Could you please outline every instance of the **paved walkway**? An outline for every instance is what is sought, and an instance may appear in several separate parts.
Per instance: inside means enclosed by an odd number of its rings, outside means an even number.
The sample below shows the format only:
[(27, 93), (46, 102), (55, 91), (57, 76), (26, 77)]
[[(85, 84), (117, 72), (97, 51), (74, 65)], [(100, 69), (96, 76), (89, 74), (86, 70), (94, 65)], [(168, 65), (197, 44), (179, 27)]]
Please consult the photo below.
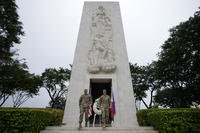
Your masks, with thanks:
[(65, 126), (54, 126), (50, 127), (45, 128), (47, 129), (41, 131), (41, 133), (159, 133), (156, 131), (152, 129), (154, 128), (150, 127), (140, 127), (126, 128), (127, 129), (120, 128), (108, 127), (105, 129), (100, 128), (102, 127), (85, 127), (87, 128), (83, 127), (81, 130), (79, 130), (76, 128), (69, 128)]

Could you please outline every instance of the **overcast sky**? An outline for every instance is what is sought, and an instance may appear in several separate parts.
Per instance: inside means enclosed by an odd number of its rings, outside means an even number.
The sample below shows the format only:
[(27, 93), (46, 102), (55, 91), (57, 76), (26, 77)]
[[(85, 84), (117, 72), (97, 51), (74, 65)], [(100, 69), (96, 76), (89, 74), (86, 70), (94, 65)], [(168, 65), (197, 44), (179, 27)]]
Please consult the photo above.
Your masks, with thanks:
[[(16, 0), (19, 7), (18, 13), (20, 17), (20, 21), (22, 21), (25, 34), (21, 39), (22, 43), (17, 47), (19, 50), (19, 58), (25, 58), (31, 72), (33, 73), (40, 74), (47, 68), (69, 67), (69, 64), (72, 64), (78, 33), (84, 1), (82, 0)], [(174, 26), (178, 25), (181, 21), (186, 21), (189, 17), (193, 15), (200, 5), (200, 0), (119, 0), (121, 11), (126, 43), (128, 51), (129, 62), (136, 63), (140, 65), (145, 65), (153, 60), (157, 60), (157, 53), (161, 50), (160, 47), (169, 36), (168, 30)], [(47, 106), (49, 100), (48, 95), (44, 89), (42, 89), (39, 96), (29, 100), (22, 106), (43, 107)], [(10, 99), (4, 106), (12, 105)]]

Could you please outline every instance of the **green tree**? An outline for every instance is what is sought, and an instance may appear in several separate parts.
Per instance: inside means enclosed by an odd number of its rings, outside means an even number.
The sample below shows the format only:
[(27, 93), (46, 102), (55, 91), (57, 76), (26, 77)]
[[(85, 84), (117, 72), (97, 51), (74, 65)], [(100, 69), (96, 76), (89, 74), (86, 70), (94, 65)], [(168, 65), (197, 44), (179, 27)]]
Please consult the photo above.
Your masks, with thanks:
[[(155, 92), (160, 88), (159, 83), (156, 77), (154, 63), (150, 64), (146, 66), (139, 66), (136, 64), (131, 64), (130, 62), (130, 68), (132, 80), (133, 88), (135, 94), (136, 100), (142, 101), (146, 108), (152, 108), (153, 104), (153, 97)], [(147, 97), (147, 93), (150, 93), (150, 97), (149, 106), (143, 99)]]
[(15, 44), (19, 44), (20, 42), (20, 36), (24, 35), (24, 33), (22, 30), (22, 24), (19, 20), (19, 17), (17, 13), (17, 5), (15, 4), (15, 0), (0, 0), (0, 62), (1, 66), (12, 60), (12, 58), (11, 57), (16, 53), (10, 50), (14, 45)]
[(26, 69), (27, 67), (25, 63), (17, 59), (14, 59), (13, 56), (18, 54), (15, 52), (17, 51), (13, 48), (15, 44), (19, 44), (20, 42), (20, 36), (24, 35), (24, 33), (22, 30), (22, 24), (19, 20), (19, 17), (17, 13), (17, 5), (15, 4), (15, 0), (0, 0), (0, 106), (2, 106), (8, 98), (9, 96), (10, 95), (14, 93), (14, 89), (18, 87), (18, 83), (15, 82), (15, 78), (17, 77), (18, 71), (22, 69)]
[(49, 104), (51, 108), (54, 103), (54, 107), (54, 108), (59, 109), (65, 110), (63, 109), (65, 109), (66, 99), (64, 96), (60, 96), (62, 97), (57, 97), (57, 98), (53, 104), (53, 102), (52, 99), (49, 103)]
[(45, 70), (42, 74), (42, 85), (47, 91), (51, 100), (50, 103), (51, 108), (56, 108), (57, 105), (55, 104), (60, 103), (60, 101), (66, 92), (67, 92), (68, 88), (67, 89), (68, 82), (70, 78), (71, 70), (62, 68), (59, 68), (58, 70), (54, 68), (48, 68), (50, 69), (45, 69)]
[(1, 68), (3, 68), (3, 71), (0, 71), (1, 79), (0, 99), (0, 106), (2, 106), (8, 98), (10, 96), (12, 96), (13, 101), (13, 105), (14, 107), (18, 107), (26, 101), (31, 97), (32, 97), (38, 93), (41, 83), (40, 77), (33, 74), (31, 74), (28, 72), (28, 68), (25, 63), (20, 63), (20, 62), (16, 60), (12, 62), (12, 65), (5, 65)]
[(145, 68), (141, 66), (141, 67), (136, 64), (129, 63), (130, 67), (130, 69), (132, 80), (134, 95), (135, 93), (136, 100), (142, 101), (143, 103), (146, 107), (147, 109), (148, 107), (148, 106), (144, 100), (143, 99), (144, 97), (145, 99), (147, 95), (146, 92), (148, 89), (148, 84), (147, 86), (146, 81)]
[[(184, 107), (181, 105), (185, 105), (185, 101), (189, 98), (187, 96), (186, 98), (184, 95), (190, 93), (189, 91), (188, 93), (189, 89), (187, 89), (180, 91), (179, 89), (169, 88), (165, 88), (167, 89), (159, 90), (157, 91), (157, 95), (155, 96), (155, 100), (158, 104), (159, 103), (160, 106), (173, 108), (180, 107)], [(183, 98), (179, 98), (182, 97), (183, 95), (184, 97)]]
[(27, 67), (26, 64), (22, 63), (21, 63), (17, 60), (12, 60), (12, 62), (5, 64), (0, 67), (1, 68), (0, 71), (0, 76), (1, 74), (0, 79), (0, 106), (2, 106), (8, 98), (11, 95), (15, 93), (15, 89), (19, 87), (20, 86), (18, 81), (20, 80), (19, 75), (21, 75), (21, 71), (22, 72), (27, 70), (23, 70), (28, 68)]
[(155, 68), (156, 62), (153, 62), (147, 66), (146, 67), (146, 72), (147, 80), (148, 88), (150, 95), (149, 109), (150, 107), (151, 109), (154, 105), (153, 104), (154, 101), (155, 103), (155, 100), (153, 98), (157, 92), (162, 86), (159, 79), (158, 78), (156, 73), (157, 71), (156, 66)]
[[(186, 21), (182, 22), (178, 25), (170, 29), (170, 37), (166, 40), (162, 46), (162, 50), (159, 54), (159, 58), (156, 64), (157, 70), (157, 75), (161, 81), (162, 84), (166, 90), (163, 93), (159, 92), (157, 97), (162, 98), (158, 95), (164, 94), (169, 95), (169, 91), (175, 92), (179, 95), (176, 95), (177, 98), (166, 103), (165, 104), (171, 107), (188, 107), (191, 103), (192, 100), (200, 100), (200, 44), (200, 11), (198, 10), (195, 14)], [(157, 102), (162, 101), (157, 98)], [(173, 102), (176, 105), (171, 106)]]
[(19, 74), (18, 77), (19, 78), (17, 82), (18, 82), (19, 86), (18, 87), (14, 89), (14, 93), (10, 96), (12, 96), (13, 103), (13, 107), (18, 107), (28, 100), (29, 98), (33, 98), (33, 96), (38, 95), (39, 90), (42, 84), (40, 76), (39, 76), (32, 74), (31, 74), (27, 71), (22, 70), (22, 71), (17, 74)]

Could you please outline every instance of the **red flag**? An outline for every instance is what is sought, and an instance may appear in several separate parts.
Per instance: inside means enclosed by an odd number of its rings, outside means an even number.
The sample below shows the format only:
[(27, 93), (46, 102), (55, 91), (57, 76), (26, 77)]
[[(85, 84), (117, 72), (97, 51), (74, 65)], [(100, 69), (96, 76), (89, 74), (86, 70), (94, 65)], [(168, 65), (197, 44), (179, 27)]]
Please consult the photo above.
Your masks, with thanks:
[(88, 109), (88, 117), (92, 116), (92, 109), (91, 104)]

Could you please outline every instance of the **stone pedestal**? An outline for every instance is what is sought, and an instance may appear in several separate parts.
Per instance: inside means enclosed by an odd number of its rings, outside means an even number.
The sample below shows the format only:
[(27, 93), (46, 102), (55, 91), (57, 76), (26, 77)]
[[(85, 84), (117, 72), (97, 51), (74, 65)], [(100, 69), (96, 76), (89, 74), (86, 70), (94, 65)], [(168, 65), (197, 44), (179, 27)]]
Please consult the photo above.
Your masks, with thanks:
[(138, 127), (138, 122), (137, 124), (135, 105), (132, 85), (128, 59), (121, 17), (119, 3), (117, 2), (85, 2), (84, 5), (83, 10), (78, 37), (74, 58), (69, 88), (63, 121), (66, 125), (65, 126), (69, 128), (73, 128), (78, 126), (79, 116), (79, 108), (78, 104), (80, 95), (83, 94), (83, 89), (90, 89), (91, 81), (94, 80), (98, 81), (110, 80), (112, 85), (111, 89), (114, 94), (116, 110), (116, 114), (114, 119), (114, 123), (112, 124), (112, 128), (123, 128), (130, 129), (128, 128)]

